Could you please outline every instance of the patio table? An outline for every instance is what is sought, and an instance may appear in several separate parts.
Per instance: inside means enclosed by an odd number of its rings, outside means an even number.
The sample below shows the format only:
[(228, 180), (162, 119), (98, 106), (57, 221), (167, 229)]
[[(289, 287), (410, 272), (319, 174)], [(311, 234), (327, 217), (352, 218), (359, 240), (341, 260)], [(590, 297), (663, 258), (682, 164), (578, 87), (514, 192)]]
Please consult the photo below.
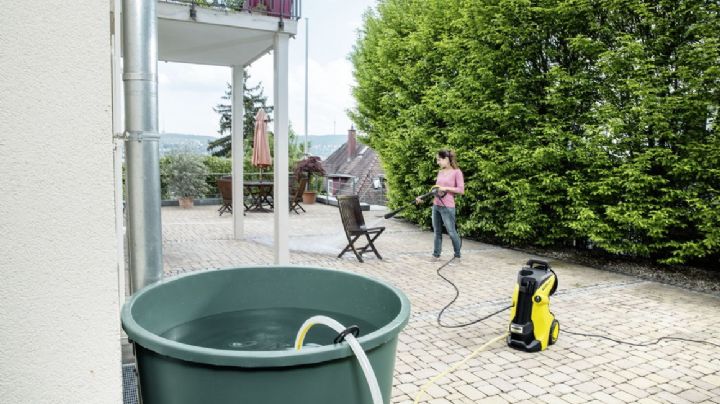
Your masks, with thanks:
[[(271, 212), (274, 206), (271, 198), (273, 194), (273, 188), (274, 184), (272, 182), (254, 181), (247, 181), (243, 183), (245, 193), (248, 197), (245, 206), (245, 211), (254, 211)], [(267, 205), (270, 208), (266, 208)]]

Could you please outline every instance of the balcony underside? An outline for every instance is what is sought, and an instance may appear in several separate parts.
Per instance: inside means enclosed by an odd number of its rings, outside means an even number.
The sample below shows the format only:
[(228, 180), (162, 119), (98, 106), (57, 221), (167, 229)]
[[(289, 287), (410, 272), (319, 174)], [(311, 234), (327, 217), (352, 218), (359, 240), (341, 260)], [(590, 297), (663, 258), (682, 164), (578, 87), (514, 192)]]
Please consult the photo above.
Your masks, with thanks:
[(195, 20), (190, 17), (190, 9), (189, 5), (165, 3), (160, 2), (157, 6), (158, 26), (158, 59), (164, 61), (223, 66), (243, 66), (251, 63), (272, 49), (275, 32), (282, 32), (294, 35), (297, 30), (297, 24), (295, 20), (242, 12), (228, 12), (214, 9), (196, 8)]

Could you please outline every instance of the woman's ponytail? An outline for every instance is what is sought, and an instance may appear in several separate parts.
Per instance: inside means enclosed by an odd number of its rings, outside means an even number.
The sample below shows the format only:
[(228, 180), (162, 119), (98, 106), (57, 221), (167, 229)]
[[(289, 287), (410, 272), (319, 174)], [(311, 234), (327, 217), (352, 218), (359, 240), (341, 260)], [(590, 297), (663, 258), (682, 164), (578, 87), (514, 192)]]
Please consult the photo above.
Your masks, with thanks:
[(448, 158), (450, 166), (454, 169), (458, 169), (459, 167), (456, 160), (456, 154), (451, 150), (447, 149), (443, 149), (438, 152), (438, 156), (441, 158)]

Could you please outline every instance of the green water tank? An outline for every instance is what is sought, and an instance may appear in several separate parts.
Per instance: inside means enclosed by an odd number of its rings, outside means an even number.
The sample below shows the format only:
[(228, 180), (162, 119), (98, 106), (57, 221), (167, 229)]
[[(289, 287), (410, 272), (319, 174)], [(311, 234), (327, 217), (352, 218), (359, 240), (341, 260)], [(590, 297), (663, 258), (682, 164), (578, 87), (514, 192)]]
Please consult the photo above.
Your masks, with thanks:
[(385, 403), (390, 401), (398, 334), (409, 321), (410, 303), (401, 291), (383, 282), (344, 271), (296, 266), (277, 267), (248, 267), (201, 271), (168, 279), (140, 290), (127, 301), (122, 311), (122, 326), (134, 343), (139, 374), (139, 387), (144, 404), (179, 404), (216, 403), (279, 404), (372, 403), (370, 392), (361, 368), (347, 343), (333, 343), (336, 332), (319, 325), (313, 327), (305, 339), (306, 346), (299, 352), (292, 347), (297, 330), (309, 316), (319, 314), (328, 315), (348, 326), (358, 323), (361, 329), (358, 341), (365, 351), (376, 375)]

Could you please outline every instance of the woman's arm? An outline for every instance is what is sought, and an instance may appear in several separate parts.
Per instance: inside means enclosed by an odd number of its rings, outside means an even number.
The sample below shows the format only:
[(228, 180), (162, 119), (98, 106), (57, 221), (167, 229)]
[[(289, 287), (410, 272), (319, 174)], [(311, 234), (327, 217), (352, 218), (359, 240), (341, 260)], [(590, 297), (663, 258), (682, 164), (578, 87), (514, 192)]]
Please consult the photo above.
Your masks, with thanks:
[(464, 194), (465, 189), (464, 188), (464, 177), (462, 171), (458, 168), (455, 172), (456, 187), (456, 191), (452, 191), (456, 194), (460, 194), (460, 195)]

